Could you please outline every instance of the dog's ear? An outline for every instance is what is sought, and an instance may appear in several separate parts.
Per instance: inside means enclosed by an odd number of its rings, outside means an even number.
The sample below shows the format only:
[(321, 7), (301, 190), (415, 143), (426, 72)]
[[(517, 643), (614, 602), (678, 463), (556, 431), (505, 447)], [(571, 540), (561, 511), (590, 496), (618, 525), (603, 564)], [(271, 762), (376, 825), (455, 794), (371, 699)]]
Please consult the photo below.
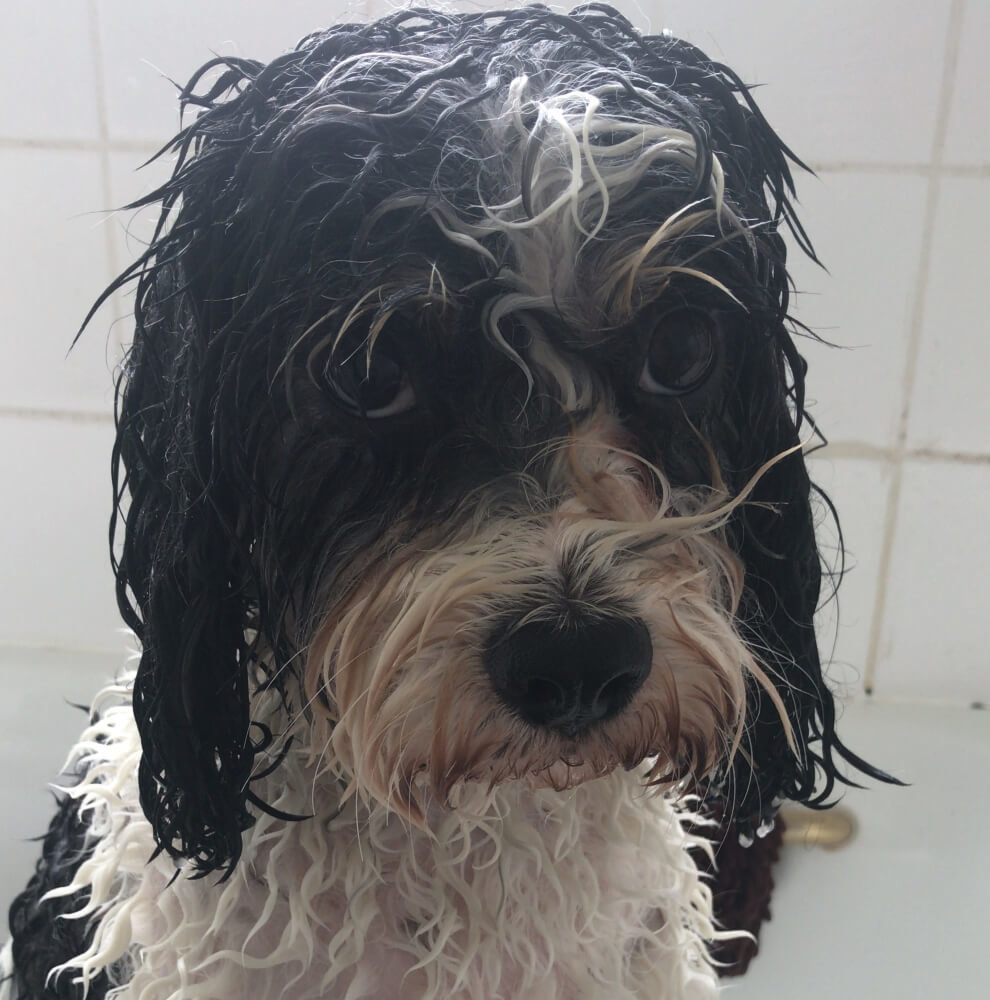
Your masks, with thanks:
[(834, 516), (831, 505), (810, 481), (802, 446), (813, 429), (803, 412), (805, 363), (782, 324), (771, 336), (763, 333), (740, 339), (736, 384), (725, 417), (738, 430), (732, 448), (736, 476), (749, 477), (766, 463), (784, 454), (766, 470), (730, 525), (730, 539), (745, 568), (744, 594), (739, 614), (741, 632), (772, 681), (786, 710), (787, 725), (767, 692), (752, 679), (748, 687), (747, 722), (741, 748), (715, 790), (724, 797), (742, 837), (749, 837), (774, 815), (781, 800), (788, 799), (814, 807), (826, 807), (837, 783), (854, 784), (840, 769), (840, 763), (880, 780), (893, 780), (849, 750), (837, 736), (834, 695), (823, 677), (814, 621), (819, 605), (823, 569), (816, 538), (815, 512), (820, 506)]
[[(159, 222), (143, 254), (104, 291), (82, 326), (116, 290), (135, 284), (134, 337), (118, 381), (113, 476), (115, 499), (110, 538), (119, 609), (142, 645), (132, 699), (142, 747), (139, 777), (141, 806), (152, 825), (158, 850), (193, 862), (200, 871), (231, 870), (242, 852), (242, 835), (259, 809), (288, 819), (252, 793), (256, 756), (271, 743), (272, 733), (249, 718), (253, 686), (261, 683), (258, 648), (285, 663), (282, 632), (270, 623), (284, 621), (284, 608), (269, 610), (265, 594), (293, 592), (281, 579), (265, 587), (259, 574), (277, 575), (280, 569), (257, 553), (266, 530), (258, 527), (259, 514), (274, 507), (258, 469), (273, 462), (270, 382), (279, 347), (270, 334), (277, 320), (258, 321), (257, 291), (270, 279), (264, 268), (289, 252), (260, 236), (254, 215), (284, 213), (276, 197), (245, 197), (244, 149), (275, 111), (249, 84), (264, 71), (261, 62), (215, 59), (196, 71), (179, 100), (192, 119), (157, 155), (176, 154), (171, 177), (127, 208), (158, 211)], [(258, 185), (284, 186), (284, 176), (275, 167), (259, 171)], [(260, 156), (267, 168), (274, 157)]]
[[(292, 820), (252, 792), (256, 756), (271, 744), (272, 734), (249, 716), (254, 685), (275, 686), (282, 681), (262, 676), (265, 664), (290, 662), (288, 608), (315, 577), (305, 559), (318, 563), (323, 554), (309, 530), (330, 479), (321, 453), (313, 454), (309, 486), (297, 508), (274, 524), (283, 507), (288, 446), (299, 448), (304, 432), (293, 422), (294, 446), (281, 436), (291, 402), (272, 391), (288, 346), (278, 332), (310, 326), (310, 311), (328, 308), (315, 280), (292, 296), (285, 275), (305, 274), (328, 231), (329, 207), (345, 201), (339, 215), (354, 213), (338, 184), (312, 166), (318, 156), (340, 156), (340, 178), (352, 172), (349, 152), (303, 134), (289, 163), (281, 142), (283, 84), (311, 88), (353, 38), (344, 27), (337, 37), (280, 57), (267, 67), (252, 60), (216, 58), (195, 72), (179, 99), (190, 120), (158, 155), (176, 154), (170, 178), (127, 208), (159, 211), (159, 223), (144, 253), (104, 291), (82, 326), (115, 291), (135, 282), (134, 339), (118, 382), (114, 463), (115, 508), (111, 536), (119, 608), (142, 645), (132, 699), (143, 750), (139, 773), (140, 797), (160, 851), (191, 860), (202, 871), (232, 869), (241, 854), (241, 836), (258, 810)], [(316, 190), (321, 209), (300, 208)]]
[(153, 827), (159, 850), (195, 860), (205, 871), (223, 867), (239, 857), (242, 831), (251, 823), (245, 804), (256, 748), (249, 739), (248, 641), (246, 637), (251, 590), (247, 550), (238, 533), (239, 503), (214, 452), (218, 445), (209, 420), (216, 406), (216, 363), (201, 327), (191, 283), (178, 263), (146, 272), (138, 280), (135, 339), (118, 386), (117, 434), (114, 452), (115, 513), (110, 534), (121, 534), (114, 557), (119, 610), (142, 644), (134, 688), (133, 705), (143, 749), (139, 772), (141, 804)]

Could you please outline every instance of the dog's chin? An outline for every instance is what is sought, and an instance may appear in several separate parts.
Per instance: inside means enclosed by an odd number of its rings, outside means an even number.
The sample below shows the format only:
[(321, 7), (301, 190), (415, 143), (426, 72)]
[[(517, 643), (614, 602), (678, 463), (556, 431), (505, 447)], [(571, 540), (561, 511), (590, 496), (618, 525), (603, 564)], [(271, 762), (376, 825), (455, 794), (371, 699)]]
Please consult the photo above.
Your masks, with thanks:
[(533, 791), (543, 790), (566, 791), (609, 776), (618, 771), (629, 772), (642, 769), (645, 784), (668, 787), (681, 780), (682, 776), (663, 748), (649, 746), (621, 748), (611, 744), (605, 750), (600, 739), (578, 738), (559, 736), (555, 756), (543, 755), (538, 759), (509, 759), (491, 763), (465, 777), (465, 783), (483, 784), (492, 789), (514, 785)]
[(538, 771), (524, 775), (519, 781), (525, 787), (532, 790), (546, 790), (565, 791), (610, 775), (618, 769), (630, 769), (618, 761), (609, 762), (605, 764), (578, 762), (567, 760), (561, 760)]

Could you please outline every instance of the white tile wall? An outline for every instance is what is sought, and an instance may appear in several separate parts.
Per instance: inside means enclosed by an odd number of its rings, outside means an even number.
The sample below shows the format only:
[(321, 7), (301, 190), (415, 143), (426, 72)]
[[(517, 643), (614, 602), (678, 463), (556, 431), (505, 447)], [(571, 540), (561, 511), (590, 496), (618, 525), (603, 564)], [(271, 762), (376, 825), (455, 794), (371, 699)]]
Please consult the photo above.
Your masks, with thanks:
[(831, 0), (827, 3), (789, 3), (784, 0), (664, 0), (664, 25), (732, 66), (748, 83), (763, 84), (757, 96), (771, 121), (801, 156), (814, 162), (866, 164), (928, 163), (931, 152), (951, 0), (932, 0), (913, 6), (908, 16), (901, 0)]
[[(888, 512), (887, 502), (890, 483), (890, 464), (882, 461), (833, 458), (826, 452), (812, 459), (810, 470), (813, 480), (823, 489), (838, 510), (845, 553), (844, 574), (835, 600), (824, 601), (832, 592), (832, 583), (823, 580), (823, 606), (818, 617), (822, 661), (829, 663), (829, 678), (843, 694), (850, 696), (862, 689), (880, 569), (883, 531)], [(841, 568), (835, 525), (823, 505), (819, 535), (826, 562), (835, 572)]]
[(116, 610), (108, 552), (108, 521), (111, 502), (109, 459), (114, 430), (109, 419), (25, 417), (0, 414), (0, 465), (11, 488), (4, 491), (2, 528), (0, 532), (0, 621), (3, 641), (17, 645), (46, 646), (88, 650), (120, 650), (124, 643)]
[[(817, 473), (836, 494), (856, 566), (845, 584), (835, 657), (841, 680), (871, 677), (877, 691), (915, 698), (990, 699), (983, 644), (967, 617), (990, 602), (976, 514), (986, 493), (990, 446), (984, 372), (987, 366), (982, 236), (990, 229), (990, 150), (985, 52), (990, 42), (990, 8), (980, 0), (933, 0), (906, 11), (898, 0), (843, 0), (798, 6), (783, 0), (627, 0), (620, 5), (639, 24), (683, 33), (764, 86), (756, 94), (779, 132), (821, 175), (800, 180), (804, 216), (832, 276), (796, 260), (797, 314), (847, 351), (807, 344), (814, 411), (834, 444)], [(0, 446), (3, 450), (4, 517), (0, 522), (0, 642), (117, 648), (105, 550), (110, 381), (117, 337), (109, 323), (125, 306), (119, 300), (98, 319), (67, 361), (64, 350), (90, 300), (129, 256), (119, 218), (97, 213), (134, 196), (147, 182), (131, 169), (171, 134), (176, 123), (173, 85), (217, 51), (268, 57), (348, 8), (347, 0), (294, 0), (280, 4), (52, 0), (44, 5), (7, 4), (0, 7), (0, 86), (11, 98), (0, 106), (0, 227)], [(384, 9), (385, 0), (350, 3), (352, 12)], [(135, 241), (147, 230), (145, 218), (132, 226)]]
[(990, 230), (990, 180), (986, 177), (944, 177), (940, 182), (938, 209), (932, 240), (932, 263), (922, 319), (920, 349), (910, 417), (908, 440), (911, 446), (985, 455), (990, 449), (990, 395), (987, 374), (990, 369), (990, 338), (986, 331), (987, 234)]
[(987, 96), (990, 91), (990, 61), (986, 59), (987, 41), (990, 36), (990, 5), (984, 0), (968, 0), (963, 15), (953, 102), (949, 117), (945, 151), (945, 163), (975, 166), (984, 166), (990, 163), (990, 131), (987, 127)]
[(985, 512), (990, 491), (990, 464), (964, 464), (916, 460), (906, 463), (901, 488), (901, 498), (876, 682), (877, 693), (911, 699), (928, 697), (964, 703), (987, 700), (986, 623), (987, 606), (986, 562), (990, 547), (990, 525)]
[[(828, 343), (806, 340), (801, 346), (810, 366), (807, 389), (812, 414), (831, 442), (863, 442), (888, 448), (896, 442), (902, 405), (908, 339), (917, 285), (922, 243), (921, 220), (927, 191), (927, 180), (914, 174), (878, 174), (824, 170), (818, 178), (800, 177), (801, 219), (813, 239), (818, 256), (828, 270), (824, 270), (796, 251), (792, 253), (792, 272), (796, 291), (791, 312)], [(861, 231), (884, 233), (882, 254)]]
[(184, 85), (192, 73), (215, 55), (233, 55), (266, 60), (293, 46), (303, 35), (341, 19), (363, 19), (364, 0), (282, 0), (277, 5), (244, 3), (239, 0), (216, 0), (210, 3), (185, 2), (178, 11), (174, 2), (155, 0), (134, 3), (129, 0), (98, 0), (100, 36), (104, 63), (108, 127), (111, 140), (140, 140), (155, 144), (174, 133), (178, 122), (175, 84)]
[(71, 343), (85, 314), (108, 278), (106, 218), (100, 153), (90, 150), (0, 147), (0, 188), (8, 194), (0, 200), (0, 281), (2, 320), (0, 327), (0, 402), (9, 407), (108, 412), (114, 352), (107, 350), (106, 325), (102, 316), (69, 354)]
[(0, 95), (0, 136), (23, 140), (30, 139), (93, 141), (98, 131), (97, 93), (95, 83), (95, 58), (90, 36), (91, 25), (88, 4), (77, 0), (48, 0), (44, 3), (5, 2), (0, 7)]

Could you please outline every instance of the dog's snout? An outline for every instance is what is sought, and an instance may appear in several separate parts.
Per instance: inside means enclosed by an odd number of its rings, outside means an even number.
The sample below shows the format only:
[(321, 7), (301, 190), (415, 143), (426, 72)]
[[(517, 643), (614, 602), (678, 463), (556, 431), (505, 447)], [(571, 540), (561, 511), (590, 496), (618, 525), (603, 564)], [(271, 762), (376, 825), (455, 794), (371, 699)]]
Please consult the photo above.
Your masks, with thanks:
[(613, 617), (577, 625), (561, 625), (556, 622), (535, 621), (501, 633), (486, 649), (485, 663), (497, 694), (528, 723), (557, 730), (567, 736), (578, 736), (589, 724), (606, 720), (625, 709), (650, 672), (653, 652), (650, 634), (644, 623), (638, 619)]

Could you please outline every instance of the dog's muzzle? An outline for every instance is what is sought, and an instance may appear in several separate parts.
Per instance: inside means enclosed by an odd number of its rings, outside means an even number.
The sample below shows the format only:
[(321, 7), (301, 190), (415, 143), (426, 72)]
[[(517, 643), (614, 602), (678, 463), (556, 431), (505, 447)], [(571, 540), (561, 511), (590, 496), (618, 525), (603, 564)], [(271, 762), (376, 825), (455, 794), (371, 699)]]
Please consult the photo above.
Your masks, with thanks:
[(649, 674), (654, 656), (649, 630), (640, 619), (612, 617), (576, 625), (538, 620), (497, 632), (485, 651), (484, 661), (494, 687), (501, 700), (529, 724), (554, 730), (571, 739), (579, 738), (591, 724), (604, 721), (618, 714), (628, 705)]

